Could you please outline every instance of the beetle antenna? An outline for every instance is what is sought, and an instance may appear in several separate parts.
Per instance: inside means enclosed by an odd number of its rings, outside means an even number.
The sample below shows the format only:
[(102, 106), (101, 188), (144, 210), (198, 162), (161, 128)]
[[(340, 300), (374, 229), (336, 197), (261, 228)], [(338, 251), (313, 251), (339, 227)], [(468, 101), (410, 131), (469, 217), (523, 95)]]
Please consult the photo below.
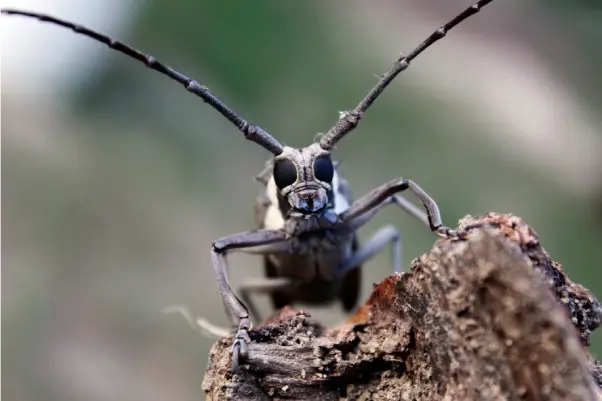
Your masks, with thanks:
[(331, 150), (339, 140), (356, 127), (363, 116), (364, 112), (368, 109), (398, 74), (407, 68), (412, 60), (434, 43), (445, 36), (454, 27), (472, 15), (477, 13), (485, 6), (493, 0), (479, 0), (460, 14), (434, 32), (418, 46), (406, 56), (400, 56), (395, 62), (393, 68), (380, 77), (379, 82), (352, 111), (342, 113), (338, 121), (320, 140), (320, 146), (326, 150)]
[(152, 56), (145, 54), (126, 44), (90, 29), (84, 26), (43, 14), (13, 9), (1, 9), (2, 14), (23, 16), (37, 19), (43, 22), (49, 22), (61, 26), (105, 44), (110, 48), (120, 52), (143, 63), (149, 68), (159, 72), (178, 82), (184, 86), (186, 90), (200, 97), (232, 123), (244, 134), (245, 138), (258, 144), (275, 155), (282, 153), (283, 147), (277, 140), (264, 130), (257, 126), (251, 125), (216, 97), (204, 86), (159, 61)]

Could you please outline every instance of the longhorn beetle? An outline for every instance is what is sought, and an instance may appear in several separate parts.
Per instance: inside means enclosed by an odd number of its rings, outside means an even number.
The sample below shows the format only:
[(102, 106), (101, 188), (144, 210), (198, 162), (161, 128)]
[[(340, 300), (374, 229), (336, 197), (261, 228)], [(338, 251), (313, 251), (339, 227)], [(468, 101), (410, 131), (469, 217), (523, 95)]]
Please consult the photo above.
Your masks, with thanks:
[[(383, 75), (377, 84), (353, 110), (341, 113), (338, 122), (315, 143), (303, 148), (284, 146), (260, 127), (250, 124), (198, 83), (152, 57), (116, 40), (82, 26), (43, 14), (13, 9), (3, 9), (1, 14), (25, 16), (59, 25), (96, 40), (143, 63), (148, 67), (161, 73), (180, 83), (190, 92), (200, 97), (232, 123), (250, 140), (272, 153), (273, 157), (266, 163), (266, 167), (256, 178), (264, 187), (255, 204), (256, 229), (222, 237), (213, 243), (210, 252), (217, 283), (229, 317), (238, 318), (237, 328), (232, 347), (232, 370), (238, 372), (243, 359), (247, 356), (251, 319), (259, 320), (259, 315), (249, 297), (250, 293), (268, 293), (276, 309), (292, 303), (325, 304), (339, 299), (347, 312), (355, 307), (358, 298), (361, 266), (390, 243), (393, 249), (393, 264), (395, 272), (401, 272), (400, 235), (396, 228), (389, 225), (381, 228), (363, 244), (358, 243), (356, 231), (370, 220), (380, 208), (388, 204), (396, 204), (405, 211), (427, 224), (431, 231), (442, 237), (465, 238), (466, 230), (455, 230), (444, 226), (436, 203), (414, 182), (405, 178), (396, 178), (378, 187), (356, 200), (352, 200), (348, 183), (337, 171), (338, 164), (331, 160), (331, 153), (337, 142), (356, 127), (366, 111), (397, 75), (408, 67), (411, 61), (436, 41), (444, 37), (448, 31), (478, 11), (493, 0), (479, 0), (434, 32), (406, 56), (400, 56), (394, 63), (394, 67)], [(239, 289), (240, 299), (233, 291), (228, 281), (226, 254), (232, 250), (262, 255), (267, 278), (243, 284)], [(398, 194), (408, 189), (424, 206), (426, 214)]]

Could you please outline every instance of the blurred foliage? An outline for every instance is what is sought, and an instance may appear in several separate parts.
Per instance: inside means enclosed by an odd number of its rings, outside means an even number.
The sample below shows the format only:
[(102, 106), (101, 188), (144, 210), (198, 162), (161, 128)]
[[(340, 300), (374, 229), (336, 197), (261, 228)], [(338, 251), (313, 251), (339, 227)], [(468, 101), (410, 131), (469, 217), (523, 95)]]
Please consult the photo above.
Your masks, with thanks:
[[(371, 63), (360, 54), (343, 57), (333, 49), (339, 44), (329, 38), (329, 22), (321, 17), (314, 3), (299, 3), (294, 6), (273, 0), (253, 4), (242, 3), (234, 7), (222, 3), (185, 1), (175, 7), (163, 2), (150, 2), (141, 12), (130, 42), (175, 66), (191, 66), (179, 69), (203, 83), (248, 119), (265, 127), (284, 142), (298, 147), (308, 143), (316, 132), (325, 131), (336, 119), (336, 111), (356, 104), (374, 82), (374, 70), (390, 67), (390, 60), (377, 60)], [(524, 166), (512, 164), (496, 156), (498, 149), (489, 147), (486, 139), (479, 139), (478, 132), (482, 127), (468, 116), (459, 116), (452, 103), (407, 84), (411, 77), (402, 75), (395, 83), (399, 102), (392, 103), (388, 92), (376, 104), (358, 130), (341, 144), (346, 167), (356, 165), (362, 170), (364, 160), (379, 160), (378, 170), (391, 172), (380, 181), (400, 173), (418, 180), (427, 188), (434, 188), (446, 216), (461, 216), (467, 210), (482, 213), (498, 205), (483, 205), (472, 188), (485, 188), (507, 200), (507, 188), (524, 192), (517, 197), (530, 200), (524, 211), (513, 209), (517, 214), (534, 213), (566, 218), (565, 224), (550, 220), (534, 223), (544, 235), (560, 225), (570, 227), (573, 220), (587, 221), (590, 210), (571, 208), (574, 197), (538, 180), (537, 176)], [(227, 122), (221, 122), (219, 132), (204, 129), (202, 118), (215, 112), (165, 78), (157, 76), (119, 55), (113, 55), (114, 62), (108, 65), (102, 75), (88, 85), (75, 88), (74, 94), (78, 112), (96, 113), (97, 118), (118, 117), (151, 127), (150, 134), (157, 133), (192, 165), (186, 166), (197, 170), (184, 172), (206, 178), (205, 169), (212, 165), (216, 154), (210, 144), (222, 147), (223, 155), (229, 155), (229, 149), (253, 150)], [(581, 18), (567, 18), (566, 12), (572, 11), (576, 17), (595, 16), (596, 5), (585, 3), (579, 7), (556, 1), (556, 8), (549, 5), (545, 8), (550, 18), (556, 18), (559, 26), (569, 24), (579, 48), (572, 51), (586, 55), (591, 69), (587, 79), (569, 75), (579, 85), (599, 95), (602, 90), (595, 90), (602, 80), (591, 79), (597, 70), (598, 52), (591, 51), (602, 34), (602, 28), (587, 33)], [(546, 242), (569, 265), (577, 265), (583, 256), (583, 246), (577, 247), (558, 231), (559, 239), (546, 238)], [(309, 107), (317, 106), (310, 122), (295, 117), (295, 97), (309, 98)], [(170, 97), (178, 97), (179, 110), (159, 100), (167, 90)], [(592, 249), (599, 238), (592, 226)], [(201, 186), (211, 192), (219, 187)], [(567, 236), (583, 243), (583, 237)], [(532, 205), (546, 210), (531, 211)], [(574, 231), (583, 233), (584, 228), (577, 226)], [(583, 269), (572, 274), (585, 274)], [(235, 168), (231, 174), (241, 174)]]

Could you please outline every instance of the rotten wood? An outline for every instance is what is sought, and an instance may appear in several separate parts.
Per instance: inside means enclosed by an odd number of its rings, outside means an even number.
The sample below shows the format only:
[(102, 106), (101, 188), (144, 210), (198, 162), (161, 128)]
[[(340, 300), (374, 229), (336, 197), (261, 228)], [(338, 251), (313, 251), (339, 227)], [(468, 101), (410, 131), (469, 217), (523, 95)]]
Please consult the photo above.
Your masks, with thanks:
[(585, 287), (573, 283), (540, 244), (537, 234), (517, 216), (491, 213), (478, 218), (468, 217), (460, 221), (459, 227), (471, 229), (467, 240), (439, 240), (429, 253), (413, 261), (409, 272), (388, 277), (375, 286), (369, 300), (342, 324), (330, 329), (312, 320), (306, 312), (285, 308), (250, 332), (249, 357), (243, 374), (231, 374), (231, 337), (222, 338), (212, 348), (202, 386), (208, 400), (555, 400), (601, 400), (602, 367), (587, 351), (591, 332), (599, 326), (602, 318), (602, 306)]

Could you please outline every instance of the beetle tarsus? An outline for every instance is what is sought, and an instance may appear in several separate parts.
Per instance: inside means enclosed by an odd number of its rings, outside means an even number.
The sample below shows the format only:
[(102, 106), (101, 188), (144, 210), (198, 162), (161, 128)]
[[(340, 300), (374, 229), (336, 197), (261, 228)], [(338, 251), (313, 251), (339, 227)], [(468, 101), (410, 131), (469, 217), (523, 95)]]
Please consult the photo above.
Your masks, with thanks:
[(232, 347), (232, 371), (235, 373), (239, 373), (241, 370), (241, 361), (248, 357), (248, 346), (247, 344), (251, 341), (248, 333), (249, 323), (248, 319), (241, 319), (238, 331), (235, 337)]

